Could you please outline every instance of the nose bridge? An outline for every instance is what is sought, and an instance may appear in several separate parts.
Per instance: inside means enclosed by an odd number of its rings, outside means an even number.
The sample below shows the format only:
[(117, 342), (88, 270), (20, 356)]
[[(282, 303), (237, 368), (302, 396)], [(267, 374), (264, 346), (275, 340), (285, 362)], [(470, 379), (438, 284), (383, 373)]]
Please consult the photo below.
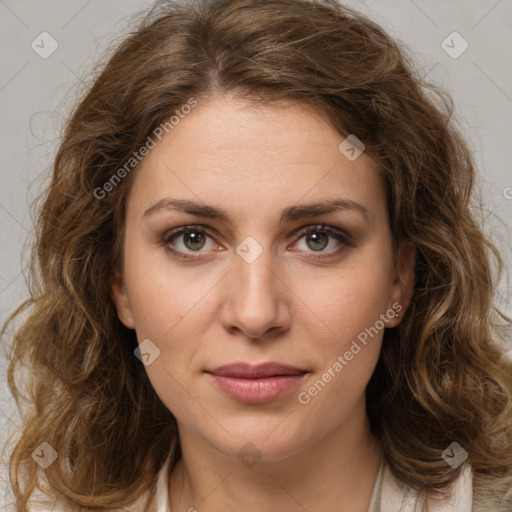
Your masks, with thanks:
[(241, 243), (240, 243), (236, 250), (239, 257), (235, 264), (234, 272), (234, 276), (237, 286), (237, 294), (239, 301), (244, 303), (247, 307), (254, 301), (260, 303), (264, 298), (269, 303), (275, 301), (275, 283), (276, 277), (273, 270), (275, 266), (272, 256), (272, 252), (269, 248), (265, 248), (252, 237), (248, 237)]
[(269, 329), (282, 324), (286, 318), (283, 287), (276, 275), (277, 269), (271, 250), (262, 246), (253, 237), (248, 237), (236, 248), (237, 254), (232, 271), (230, 275), (228, 296), (224, 305), (223, 321), (226, 328), (231, 329), (236, 327), (245, 332), (246, 336), (255, 337), (261, 336)]

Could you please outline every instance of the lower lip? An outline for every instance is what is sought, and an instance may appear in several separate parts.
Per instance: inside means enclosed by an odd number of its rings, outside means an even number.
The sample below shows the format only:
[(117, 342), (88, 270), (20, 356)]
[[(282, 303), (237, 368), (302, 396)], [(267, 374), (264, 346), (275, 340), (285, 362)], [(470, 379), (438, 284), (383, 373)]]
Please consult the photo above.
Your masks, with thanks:
[(295, 375), (286, 375), (253, 379), (232, 377), (210, 374), (217, 386), (227, 395), (239, 401), (250, 404), (265, 403), (275, 399), (287, 391), (298, 385), (303, 378), (305, 374)]

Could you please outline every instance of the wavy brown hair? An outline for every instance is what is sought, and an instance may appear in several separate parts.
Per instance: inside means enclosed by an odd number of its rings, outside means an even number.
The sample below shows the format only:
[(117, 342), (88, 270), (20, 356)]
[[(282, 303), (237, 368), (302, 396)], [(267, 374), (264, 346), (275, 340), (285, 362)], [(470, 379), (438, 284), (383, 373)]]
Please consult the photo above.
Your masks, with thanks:
[[(270, 105), (289, 100), (311, 104), (344, 136), (353, 133), (366, 144), (366, 153), (378, 162), (386, 183), (391, 227), (396, 246), (404, 240), (414, 244), (417, 254), (414, 295), (401, 325), (385, 332), (379, 361), (365, 393), (372, 432), (384, 442), (385, 458), (395, 476), (418, 490), (435, 494), (448, 490), (459, 474), (440, 457), (444, 449), (455, 440), (467, 451), (474, 476), (474, 510), (512, 510), (512, 363), (502, 356), (511, 321), (497, 306), (496, 287), (504, 267), (497, 247), (483, 231), (472, 191), (476, 173), (468, 144), (453, 124), (453, 101), (436, 86), (423, 80), (405, 49), (368, 18), (331, 0), (219, 0), (190, 3), (162, 2), (149, 11), (137, 27), (110, 54), (68, 119), (54, 163), (51, 181), (37, 203), (37, 219), (29, 282), (30, 298), (15, 310), (3, 328), (4, 337), (10, 332), (8, 380), (22, 417), (22, 431), (10, 451), (10, 473), (18, 511), (22, 511), (36, 488), (64, 502), (67, 510), (106, 510), (127, 505), (144, 495), (153, 498), (156, 475), (169, 454), (173, 465), (181, 457), (175, 418), (155, 394), (142, 364), (134, 355), (136, 335), (120, 323), (109, 293), (112, 272), (121, 269), (125, 203), (136, 169), (99, 200), (95, 194), (167, 118), (192, 98), (203, 99), (218, 93), (232, 93), (243, 99)], [(44, 471), (31, 459), (32, 451), (46, 441), (60, 454), (58, 460)], [(16, 377), (22, 367), (28, 368), (30, 377), (22, 382)]]

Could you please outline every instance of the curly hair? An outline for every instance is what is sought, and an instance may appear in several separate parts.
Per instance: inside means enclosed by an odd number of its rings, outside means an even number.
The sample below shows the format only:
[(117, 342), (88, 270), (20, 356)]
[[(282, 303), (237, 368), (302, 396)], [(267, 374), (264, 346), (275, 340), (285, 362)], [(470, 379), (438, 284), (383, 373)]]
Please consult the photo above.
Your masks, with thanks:
[[(410, 241), (416, 249), (415, 284), (411, 304), (398, 328), (386, 330), (379, 360), (366, 390), (367, 411), (372, 431), (382, 441), (386, 460), (395, 476), (421, 492), (443, 493), (461, 473), (447, 465), (440, 454), (454, 440), (466, 450), (473, 472), (474, 510), (512, 510), (512, 363), (502, 355), (512, 320), (497, 307), (496, 286), (504, 269), (500, 252), (480, 225), (473, 195), (474, 165), (468, 144), (453, 123), (453, 101), (443, 90), (421, 78), (405, 49), (368, 18), (334, 0), (221, 0), (190, 2), (163, 2), (150, 9), (136, 29), (114, 48), (69, 117), (53, 165), (51, 182), (34, 205), (38, 212), (29, 276), (30, 297), (9, 316), (1, 335), (22, 315), (9, 343), (8, 384), (22, 416), (22, 430), (10, 452), (10, 475), (18, 509), (23, 512), (36, 489), (64, 502), (68, 510), (106, 510), (131, 504), (147, 491), (150, 503), (155, 495), (155, 477), (169, 455), (173, 466), (181, 455), (175, 417), (159, 399), (133, 350), (138, 346), (135, 332), (121, 325), (109, 293), (113, 271), (122, 268), (125, 205), (136, 168), (98, 198), (98, 192), (156, 129), (192, 98), (202, 99), (221, 92), (268, 104), (288, 99), (310, 104), (343, 135), (356, 134), (385, 177), (393, 242)], [(59, 459), (44, 471), (29, 456), (44, 441), (59, 453)], [(28, 369), (28, 377), (16, 378), (22, 368)]]

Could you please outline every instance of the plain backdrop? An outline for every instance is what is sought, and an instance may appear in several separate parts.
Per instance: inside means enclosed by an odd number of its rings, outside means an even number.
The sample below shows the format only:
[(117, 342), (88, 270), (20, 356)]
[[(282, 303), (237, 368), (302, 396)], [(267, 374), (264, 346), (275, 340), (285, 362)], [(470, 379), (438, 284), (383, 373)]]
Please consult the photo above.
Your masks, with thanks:
[[(22, 267), (28, 251), (23, 246), (33, 229), (29, 205), (48, 178), (52, 160), (58, 143), (60, 128), (92, 68), (106, 46), (128, 32), (134, 16), (154, 3), (148, 0), (0, 0), (0, 106), (1, 110), (0, 127), (0, 235), (1, 239), (0, 270), (0, 323), (27, 294)], [(510, 49), (512, 45), (512, 0), (474, 0), (456, 1), (434, 0), (352, 0), (345, 3), (365, 13), (408, 47), (422, 73), (430, 81), (443, 87), (455, 99), (457, 124), (472, 145), (478, 169), (477, 196), (485, 206), (485, 229), (494, 237), (502, 251), (509, 271), (512, 265), (510, 238), (512, 223), (512, 70)], [(13, 401), (8, 392), (5, 379), (6, 355), (0, 353), (0, 431), (17, 427), (17, 421)], [(510, 280), (505, 276), (500, 287), (501, 305), (510, 315)], [(0, 510), (7, 509), (0, 497)], [(55, 52), (45, 56), (55, 46)]]

